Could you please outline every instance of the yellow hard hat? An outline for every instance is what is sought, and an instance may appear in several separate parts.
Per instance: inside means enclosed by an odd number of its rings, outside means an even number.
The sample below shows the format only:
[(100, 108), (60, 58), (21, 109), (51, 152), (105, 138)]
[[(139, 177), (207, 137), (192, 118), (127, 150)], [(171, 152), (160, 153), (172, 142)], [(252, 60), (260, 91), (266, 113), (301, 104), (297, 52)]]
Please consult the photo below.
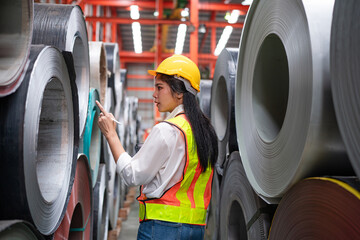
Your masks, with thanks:
[(189, 81), (192, 87), (198, 92), (200, 92), (199, 83), (200, 85), (200, 72), (197, 66), (193, 61), (186, 57), (182, 55), (181, 55), (176, 54), (170, 57), (169, 57), (162, 61), (156, 70), (148, 70), (148, 73), (154, 76), (158, 73), (169, 75), (175, 75), (183, 78)]

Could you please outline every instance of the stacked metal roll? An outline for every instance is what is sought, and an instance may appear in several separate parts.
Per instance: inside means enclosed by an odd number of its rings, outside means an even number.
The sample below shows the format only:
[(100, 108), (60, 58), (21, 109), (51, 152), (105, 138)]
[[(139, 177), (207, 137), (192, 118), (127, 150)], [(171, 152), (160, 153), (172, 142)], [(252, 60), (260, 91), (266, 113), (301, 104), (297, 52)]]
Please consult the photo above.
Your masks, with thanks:
[(41, 233), (45, 235), (52, 234), (58, 227), (64, 215), (68, 203), (75, 172), (75, 168), (79, 137), (78, 101), (76, 91), (75, 78), (72, 59), (70, 53), (61, 53), (57, 48), (40, 45), (42, 46), (32, 46), (29, 57), (29, 66), (24, 74), (22, 83), (15, 93), (0, 99), (1, 113), (0, 145), (2, 158), (2, 165), (0, 177), (2, 183), (0, 189), (0, 217), (5, 220), (20, 219), (32, 222)]
[(25, 221), (19, 220), (9, 220), (7, 221), (0, 221), (0, 240), (16, 239), (23, 240), (40, 240), (44, 239), (40, 233), (29, 223)]
[(269, 239), (274, 239), (278, 240), (287, 239), (302, 239), (306, 238), (323, 239), (357, 239), (360, 233), (360, 228), (359, 224), (360, 218), (360, 191), (360, 184), (358, 178), (345, 178), (339, 179), (322, 177), (320, 178), (310, 178), (302, 181), (286, 193), (280, 202), (275, 214), (270, 232)]
[(235, 105), (234, 107), (235, 91), (236, 67), (239, 50), (231, 48), (225, 48), (220, 54), (216, 63), (212, 87), (211, 98), (211, 122), (214, 127), (218, 138), (219, 154), (217, 164), (222, 168), (226, 159), (226, 155), (238, 149), (236, 137), (235, 122)]
[(197, 100), (199, 104), (200, 108), (206, 116), (210, 119), (210, 115), (211, 91), (213, 80), (209, 80), (201, 79), (200, 84), (200, 91), (197, 95)]
[(331, 33), (331, 44), (330, 61), (332, 94), (335, 108), (336, 115), (342, 137), (345, 143), (346, 149), (354, 169), (358, 177), (360, 177), (360, 103), (359, 105), (360, 87), (359, 81), (360, 75), (360, 70), (359, 66), (360, 62), (360, 48), (359, 44), (360, 38), (360, 26), (358, 23), (358, 17), (360, 13), (360, 1), (351, 0), (347, 1), (335, 1)]
[(56, 240), (59, 239), (90, 239), (92, 227), (92, 192), (93, 190), (91, 180), (90, 170), (88, 161), (86, 155), (80, 154), (78, 157), (76, 165), (76, 171), (71, 193), (69, 203), (66, 210), (66, 213), (60, 225), (54, 234), (47, 237)]
[(0, 61), (1, 65), (0, 72), (0, 97), (9, 95), (17, 90), (23, 80), (23, 73), (27, 67), (33, 28), (33, 0), (6, 0), (1, 2), (0, 17)]
[(34, 25), (32, 43), (35, 44), (43, 44), (56, 46), (61, 50), (72, 52), (74, 61), (76, 76), (76, 83), (78, 91), (79, 101), (79, 121), (80, 137), (84, 134), (87, 115), (87, 110), (89, 95), (89, 80), (90, 75), (89, 66), (89, 48), (85, 21), (81, 10), (79, 6), (70, 5), (48, 4), (34, 4)]
[(237, 71), (235, 104), (236, 110), (236, 128), (239, 148), (244, 167), (250, 183), (256, 192), (269, 203), (277, 203), (289, 188), (305, 177), (310, 176), (333, 175), (337, 174), (344, 175), (353, 174), (351, 165), (348, 160), (345, 148), (339, 132), (332, 102), (330, 78), (330, 33), (334, 4), (333, 0), (306, 1), (294, 0), (286, 1), (276, 0), (258, 0), (253, 2), (247, 16), (240, 43), (239, 55)]

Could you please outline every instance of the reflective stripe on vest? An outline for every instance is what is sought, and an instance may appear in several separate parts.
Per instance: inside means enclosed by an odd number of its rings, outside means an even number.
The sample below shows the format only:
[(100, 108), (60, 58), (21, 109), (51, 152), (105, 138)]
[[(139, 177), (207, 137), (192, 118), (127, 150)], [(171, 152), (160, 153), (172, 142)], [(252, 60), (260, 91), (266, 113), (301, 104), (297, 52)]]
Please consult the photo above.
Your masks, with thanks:
[(210, 165), (208, 167), (205, 172), (201, 172), (200, 164), (197, 153), (197, 149), (191, 127), (184, 114), (181, 114), (176, 117), (165, 121), (179, 129), (184, 138), (187, 152), (185, 153), (186, 163), (184, 167), (182, 179), (176, 184), (165, 192), (160, 198), (152, 199), (147, 198), (142, 192), (138, 199), (140, 204), (139, 215), (140, 221), (152, 219), (174, 222), (193, 224), (201, 225), (205, 225), (206, 215), (207, 208), (210, 202), (213, 171)]

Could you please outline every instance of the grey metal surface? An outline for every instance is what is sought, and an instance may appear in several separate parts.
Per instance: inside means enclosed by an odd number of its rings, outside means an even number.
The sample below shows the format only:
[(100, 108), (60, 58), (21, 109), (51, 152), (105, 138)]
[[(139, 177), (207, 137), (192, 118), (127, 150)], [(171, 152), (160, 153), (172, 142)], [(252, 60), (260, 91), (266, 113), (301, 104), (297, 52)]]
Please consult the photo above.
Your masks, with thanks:
[(335, 0), (335, 3), (331, 34), (331, 46), (330, 61), (332, 92), (336, 115), (342, 137), (345, 143), (346, 148), (353, 167), (358, 177), (360, 177), (360, 80), (360, 48), (359, 44), (360, 40), (360, 27), (359, 23), (360, 9), (360, 2), (352, 0), (344, 1)]
[(73, 56), (76, 75), (76, 81), (79, 99), (79, 111), (80, 137), (82, 137), (84, 132), (87, 114), (87, 110), (89, 94), (89, 83), (90, 79), (89, 62), (89, 53), (88, 40), (85, 22), (81, 8), (78, 6), (72, 5), (50, 4), (40, 4), (34, 3), (34, 25), (32, 43), (35, 44), (42, 44), (55, 46), (62, 50), (72, 52)]
[(240, 45), (236, 84), (235, 103), (236, 126), (239, 148), (246, 173), (251, 184), (257, 193), (269, 202), (277, 203), (283, 194), (295, 183), (304, 177), (327, 174), (353, 174), (346, 153), (338, 128), (335, 116), (331, 94), (329, 61), (330, 33), (334, 0), (309, 1), (293, 0), (288, 1), (274, 0), (255, 0), (251, 5), (244, 27)]

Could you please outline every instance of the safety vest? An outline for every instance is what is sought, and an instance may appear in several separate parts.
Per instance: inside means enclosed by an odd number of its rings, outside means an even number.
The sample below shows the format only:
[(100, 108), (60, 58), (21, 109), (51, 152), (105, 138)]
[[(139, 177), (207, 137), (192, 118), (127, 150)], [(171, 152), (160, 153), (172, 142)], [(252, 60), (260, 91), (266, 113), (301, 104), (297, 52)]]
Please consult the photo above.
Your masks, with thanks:
[(141, 192), (139, 197), (137, 199), (140, 205), (139, 214), (140, 222), (152, 219), (172, 222), (192, 224), (201, 225), (205, 225), (207, 209), (210, 202), (213, 171), (209, 163), (209, 165), (205, 172), (201, 172), (200, 163), (198, 158), (197, 149), (195, 141), (190, 124), (186, 118), (185, 114), (181, 114), (174, 118), (164, 121), (178, 128), (183, 136), (185, 141), (186, 151), (185, 155), (186, 161), (183, 171), (183, 175), (182, 179), (168, 190), (159, 198), (147, 198), (142, 192), (142, 187), (140, 188)]

